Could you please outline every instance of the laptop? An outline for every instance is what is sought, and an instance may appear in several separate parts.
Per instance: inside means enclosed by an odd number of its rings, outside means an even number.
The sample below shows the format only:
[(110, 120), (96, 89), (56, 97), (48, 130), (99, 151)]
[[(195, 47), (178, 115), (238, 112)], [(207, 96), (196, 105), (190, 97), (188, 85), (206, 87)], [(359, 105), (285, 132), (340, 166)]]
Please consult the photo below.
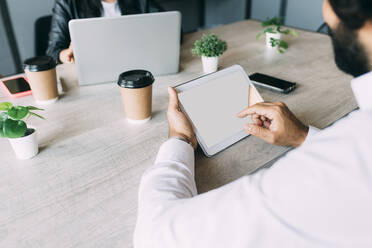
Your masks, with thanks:
[(76, 66), (80, 85), (95, 84), (117, 81), (118, 77), (121, 73), (129, 70), (140, 69), (149, 70), (154, 76), (178, 73), (179, 69), (180, 46), (181, 30), (181, 14), (176, 11), (156, 13), (131, 15), (109, 18), (95, 18), (71, 20), (69, 23), (69, 27)]

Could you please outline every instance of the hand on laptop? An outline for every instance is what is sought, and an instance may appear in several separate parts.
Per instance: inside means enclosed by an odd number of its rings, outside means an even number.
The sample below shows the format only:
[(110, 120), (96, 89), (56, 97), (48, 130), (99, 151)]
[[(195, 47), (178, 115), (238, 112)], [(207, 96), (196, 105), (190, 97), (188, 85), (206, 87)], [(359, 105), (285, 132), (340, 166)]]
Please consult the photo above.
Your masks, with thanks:
[(195, 134), (189, 121), (182, 111), (181, 111), (179, 107), (178, 96), (176, 92), (173, 88), (169, 87), (168, 86), (169, 102), (167, 115), (170, 128), (169, 135), (171, 137), (177, 136), (185, 139), (191, 143), (194, 149), (196, 149), (197, 145), (197, 140)]
[(253, 124), (246, 124), (244, 128), (246, 132), (262, 139), (269, 143), (276, 145), (296, 147), (300, 146), (305, 140), (307, 136), (309, 128), (299, 121), (283, 102), (272, 103), (264, 102), (253, 105), (255, 106), (247, 108), (238, 114), (238, 117), (243, 118), (249, 115), (252, 117)]
[(62, 63), (74, 63), (74, 57), (72, 47), (72, 45), (71, 42), (69, 48), (62, 50), (59, 55), (59, 58)]

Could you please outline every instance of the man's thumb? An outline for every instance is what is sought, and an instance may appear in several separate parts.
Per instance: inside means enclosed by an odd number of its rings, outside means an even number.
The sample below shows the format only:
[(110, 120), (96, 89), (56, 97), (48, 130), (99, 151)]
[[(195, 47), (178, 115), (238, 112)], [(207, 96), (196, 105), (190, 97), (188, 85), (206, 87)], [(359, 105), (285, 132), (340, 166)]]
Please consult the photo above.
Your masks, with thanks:
[(169, 108), (176, 109), (178, 109), (178, 98), (177, 93), (172, 87), (168, 87), (169, 101)]
[(267, 129), (258, 125), (252, 124), (247, 124), (244, 126), (244, 130), (248, 133), (262, 139), (266, 140), (270, 137), (271, 133), (270, 130)]

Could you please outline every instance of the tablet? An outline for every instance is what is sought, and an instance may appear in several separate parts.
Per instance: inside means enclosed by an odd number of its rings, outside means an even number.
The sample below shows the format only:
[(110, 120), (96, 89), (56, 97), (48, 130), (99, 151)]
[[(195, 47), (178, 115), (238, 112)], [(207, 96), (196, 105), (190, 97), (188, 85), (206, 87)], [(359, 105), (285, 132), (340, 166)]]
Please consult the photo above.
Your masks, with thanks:
[(181, 109), (191, 122), (201, 148), (206, 156), (210, 157), (248, 136), (244, 129), (244, 124), (251, 121), (250, 117), (242, 119), (237, 117), (238, 113), (249, 106), (249, 95), (251, 84), (249, 78), (243, 68), (237, 64), (223, 70), (196, 79), (174, 87), (178, 94)]

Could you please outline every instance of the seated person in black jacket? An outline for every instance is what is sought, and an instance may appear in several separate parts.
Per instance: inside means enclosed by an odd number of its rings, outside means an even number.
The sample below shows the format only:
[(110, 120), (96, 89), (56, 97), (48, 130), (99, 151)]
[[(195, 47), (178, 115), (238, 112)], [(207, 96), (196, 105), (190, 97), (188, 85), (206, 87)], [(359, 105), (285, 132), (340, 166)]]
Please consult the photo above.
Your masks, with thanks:
[[(110, 17), (124, 15), (146, 13), (144, 1), (146, 0), (57, 0), (53, 9), (53, 15), (50, 34), (49, 35), (49, 41), (46, 53), (60, 63), (73, 63), (74, 59), (68, 25), (68, 22), (73, 19), (89, 18), (96, 17)], [(153, 12), (162, 11), (161, 7), (150, 1), (149, 11)]]

